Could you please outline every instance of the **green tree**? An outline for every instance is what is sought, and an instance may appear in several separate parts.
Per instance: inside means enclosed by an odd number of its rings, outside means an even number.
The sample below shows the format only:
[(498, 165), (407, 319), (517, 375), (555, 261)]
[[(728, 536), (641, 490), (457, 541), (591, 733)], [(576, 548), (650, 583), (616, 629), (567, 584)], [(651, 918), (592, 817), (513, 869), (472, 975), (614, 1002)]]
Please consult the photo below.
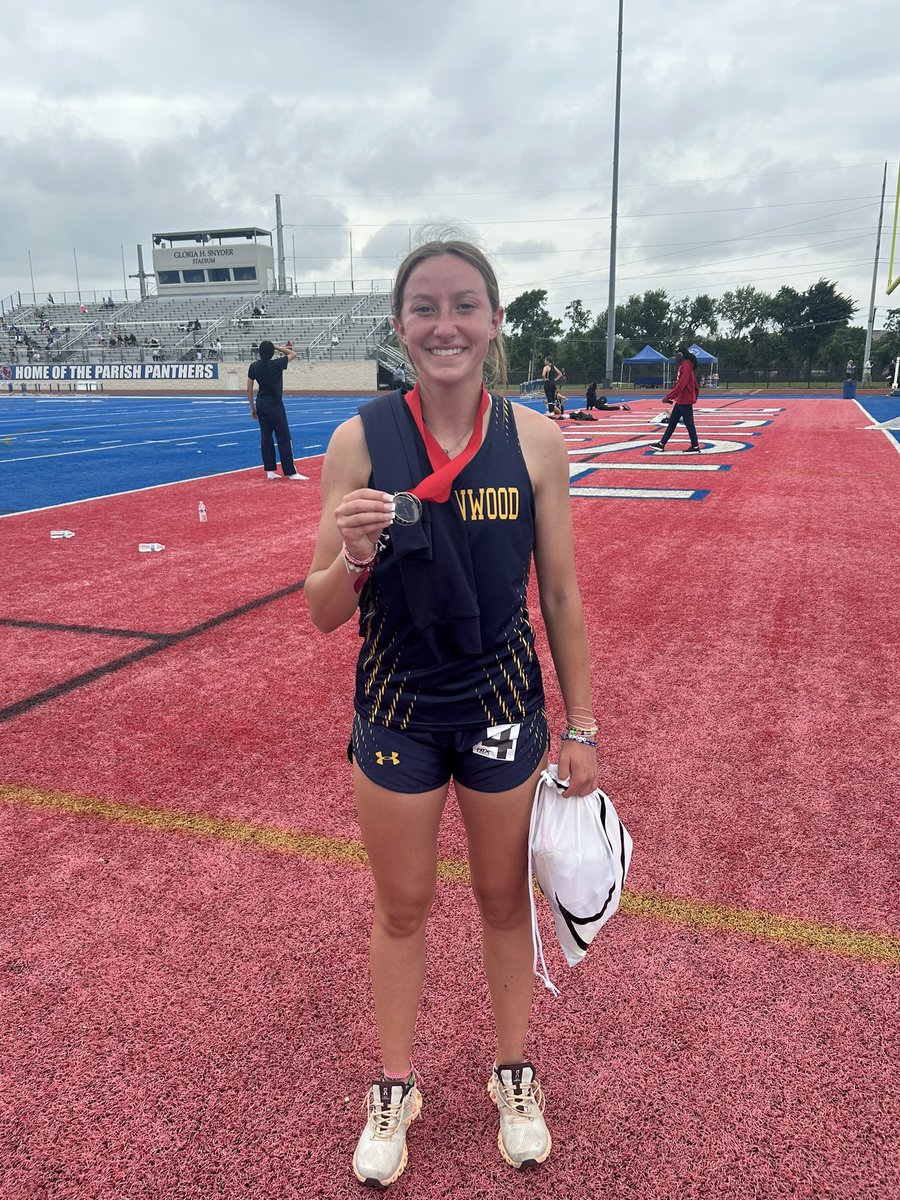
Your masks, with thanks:
[(562, 322), (551, 316), (546, 308), (547, 292), (541, 289), (535, 289), (522, 294), (510, 303), (505, 309), (505, 321), (516, 334), (554, 340), (562, 334)]
[(633, 342), (647, 343), (666, 342), (670, 335), (670, 301), (665, 289), (647, 290), (642, 296), (631, 296), (624, 305), (616, 307), (616, 332)]
[(864, 359), (866, 332), (864, 328), (857, 327), (835, 330), (820, 347), (815, 366), (825, 370), (831, 378), (843, 378), (847, 361), (852, 358), (857, 366), (857, 378), (861, 378)]
[(581, 301), (577, 299), (570, 302), (566, 307), (564, 315), (570, 326), (570, 329), (578, 333), (586, 333), (590, 327), (591, 321), (591, 313), (585, 309)]
[(667, 331), (664, 340), (665, 345), (656, 347), (666, 353), (671, 353), (672, 349), (684, 342), (690, 343), (693, 339), (691, 316), (691, 301), (687, 296), (672, 303), (670, 308)]
[(768, 316), (769, 296), (751, 285), (746, 285), (731, 291), (726, 291), (715, 306), (719, 318), (729, 327), (729, 337), (739, 338), (755, 325), (762, 324)]
[(792, 365), (812, 366), (818, 359), (822, 348), (839, 329), (846, 327), (857, 306), (853, 301), (837, 292), (836, 284), (823, 278), (802, 293), (784, 285), (771, 300), (768, 309), (768, 315), (782, 336)]
[(547, 291), (540, 289), (535, 289), (521, 294), (505, 308), (505, 323), (513, 332), (505, 334), (509, 353), (511, 375), (526, 377), (545, 356), (554, 354), (557, 340), (562, 336), (562, 322), (551, 316), (546, 307)]
[(695, 297), (690, 306), (689, 320), (693, 335), (693, 340), (705, 336), (715, 336), (718, 329), (718, 317), (716, 309), (716, 302), (707, 294), (702, 294)]

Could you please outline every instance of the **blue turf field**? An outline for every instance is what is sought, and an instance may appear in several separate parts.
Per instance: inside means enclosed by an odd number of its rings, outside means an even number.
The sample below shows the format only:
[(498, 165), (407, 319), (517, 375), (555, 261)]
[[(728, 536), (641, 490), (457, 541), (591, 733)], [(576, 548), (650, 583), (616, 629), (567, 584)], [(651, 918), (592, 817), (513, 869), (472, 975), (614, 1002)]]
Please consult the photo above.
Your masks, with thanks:
[[(0, 402), (0, 515), (260, 466), (259, 432), (243, 397), (192, 394), (180, 396), (11, 397)], [(363, 397), (319, 397), (285, 398), (296, 459), (324, 453), (334, 427), (356, 411)]]
[[(258, 427), (250, 418), (245, 397), (203, 394), (184, 395), (120, 396), (97, 395), (4, 397), (0, 402), (0, 516), (230, 472), (261, 467)], [(323, 454), (336, 425), (355, 413), (369, 395), (352, 396), (285, 397), (296, 460)], [(861, 407), (879, 423), (900, 415), (900, 398), (867, 398)], [(725, 406), (740, 401), (740, 395), (703, 396), (701, 404), (723, 400)], [(543, 397), (526, 400), (527, 406), (543, 409)], [(766, 402), (776, 402), (784, 397), (766, 395)]]

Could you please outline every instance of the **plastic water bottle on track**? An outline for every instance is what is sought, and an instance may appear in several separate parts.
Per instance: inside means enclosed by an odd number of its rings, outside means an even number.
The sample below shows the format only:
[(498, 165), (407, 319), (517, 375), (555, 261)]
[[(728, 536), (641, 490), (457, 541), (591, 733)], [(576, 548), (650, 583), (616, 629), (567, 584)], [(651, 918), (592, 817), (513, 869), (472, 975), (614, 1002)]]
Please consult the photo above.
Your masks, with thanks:
[(66, 530), (51, 530), (50, 534), (50, 538), (55, 540), (60, 539), (66, 539), (74, 537), (75, 535), (74, 531)]
[(151, 543), (142, 543), (138, 545), (138, 550), (141, 552), (157, 552), (162, 551), (166, 548), (163, 544), (156, 542)]
[(198, 518), (201, 523), (207, 523), (207, 510), (204, 502), (201, 500), (198, 505)]

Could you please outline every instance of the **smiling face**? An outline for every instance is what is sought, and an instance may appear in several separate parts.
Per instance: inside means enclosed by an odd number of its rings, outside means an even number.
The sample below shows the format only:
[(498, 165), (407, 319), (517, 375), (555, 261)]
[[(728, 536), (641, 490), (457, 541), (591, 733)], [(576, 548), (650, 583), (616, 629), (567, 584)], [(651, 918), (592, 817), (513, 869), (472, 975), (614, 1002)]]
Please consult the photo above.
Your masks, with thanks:
[(497, 335), (503, 316), (502, 308), (493, 309), (483, 277), (475, 267), (453, 254), (444, 254), (422, 260), (410, 273), (405, 282), (400, 313), (394, 320), (394, 327), (417, 371), (421, 386), (447, 388), (452, 386), (481, 385), (484, 363), (490, 344)]

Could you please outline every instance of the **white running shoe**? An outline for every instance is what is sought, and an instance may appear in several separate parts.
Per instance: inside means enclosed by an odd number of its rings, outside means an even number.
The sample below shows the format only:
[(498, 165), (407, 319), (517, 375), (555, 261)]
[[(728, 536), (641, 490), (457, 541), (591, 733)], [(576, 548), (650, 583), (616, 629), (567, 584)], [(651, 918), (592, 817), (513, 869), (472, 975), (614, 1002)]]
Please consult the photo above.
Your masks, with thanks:
[(309, 477), (299, 473), (294, 473), (287, 477), (289, 480), (300, 481), (308, 480)]
[(416, 1085), (408, 1087), (401, 1083), (382, 1079), (373, 1084), (366, 1098), (368, 1119), (353, 1156), (352, 1166), (357, 1179), (365, 1185), (386, 1187), (395, 1181), (404, 1171), (408, 1157), (406, 1142), (407, 1129), (420, 1113), (422, 1102), (421, 1094)]
[(267, 480), (275, 480), (279, 478), (278, 473), (274, 471), (267, 471), (266, 476)]
[(488, 1093), (498, 1108), (500, 1119), (498, 1146), (504, 1160), (516, 1169), (532, 1167), (544, 1162), (550, 1153), (553, 1142), (543, 1116), (544, 1098), (532, 1063), (502, 1064), (494, 1067), (488, 1085)]

